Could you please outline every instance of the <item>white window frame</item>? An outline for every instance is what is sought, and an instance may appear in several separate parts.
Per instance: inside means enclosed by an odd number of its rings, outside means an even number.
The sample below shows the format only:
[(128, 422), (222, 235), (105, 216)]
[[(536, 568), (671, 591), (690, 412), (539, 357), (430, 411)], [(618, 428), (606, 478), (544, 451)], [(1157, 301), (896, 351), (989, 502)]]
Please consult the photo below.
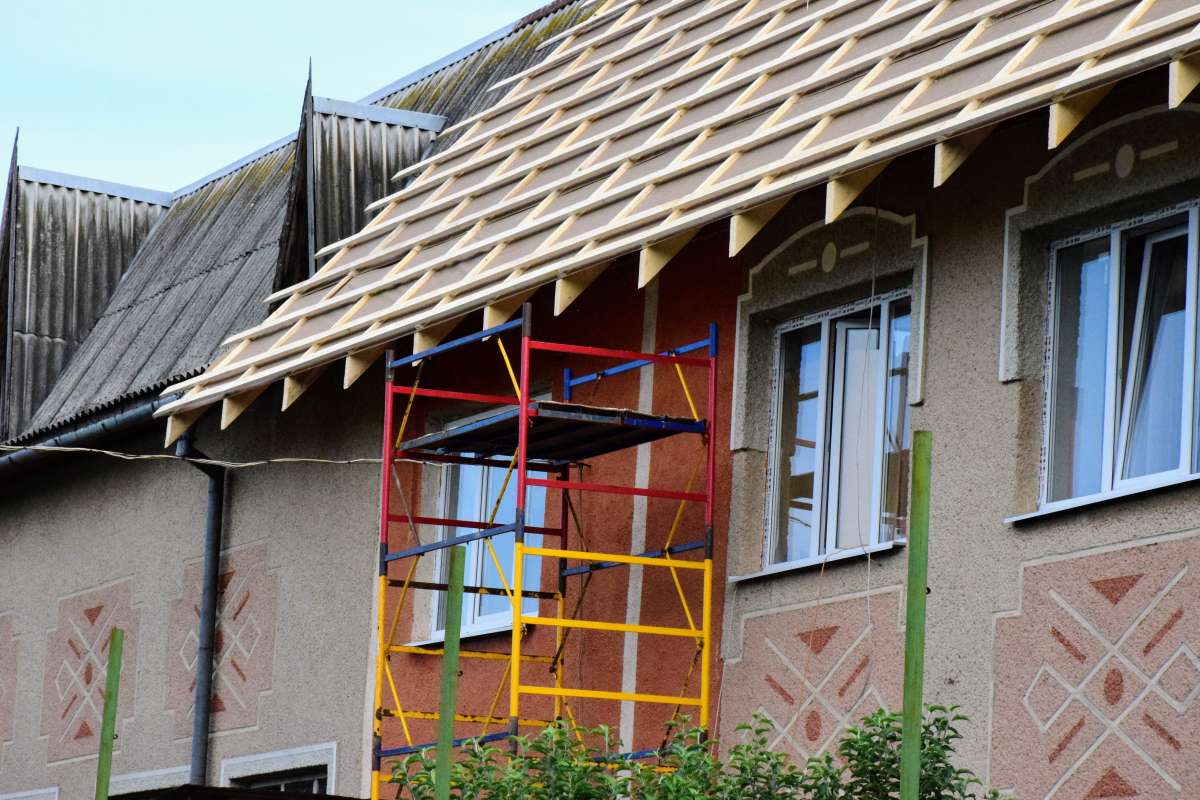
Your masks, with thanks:
[[(469, 593), (464, 595), (463, 618), (460, 636), (465, 637), (481, 636), (509, 631), (513, 628), (511, 607), (500, 612), (479, 616), (477, 611), (485, 595)], [(478, 539), (468, 544), (464, 582), (467, 586), (480, 584), (484, 570), (484, 559), (491, 559), (485, 541)], [(438, 506), (444, 518), (456, 518), (456, 500), (451, 491), (450, 471), (456, 467), (448, 466), (444, 468), (438, 492)], [(441, 618), (441, 610), (445, 597), (445, 592), (437, 592), (431, 605), (430, 639), (411, 644), (426, 644), (444, 641), (445, 633)], [(535, 558), (538, 568), (525, 570), (524, 584), (527, 591), (537, 591), (540, 587), (540, 559)], [(450, 427), (469, 423), (497, 414), (496, 409), (453, 420), (445, 426)], [(522, 614), (526, 616), (538, 616), (540, 602), (526, 599)], [(435, 565), (436, 575), (443, 576), (446, 550), (437, 550)], [(504, 577), (511, 585), (514, 566), (510, 562)], [(441, 528), (438, 535), (444, 539), (453, 534), (453, 529)], [(540, 541), (540, 535), (526, 533), (527, 543)], [(516, 472), (514, 467), (509, 489), (515, 492)], [(550, 399), (549, 395), (534, 396), (533, 400)], [(503, 471), (504, 467), (486, 467)]]
[[(885, 373), (891, 357), (891, 310), (894, 303), (912, 298), (912, 287), (905, 287), (837, 307), (802, 316), (777, 325), (773, 334), (773, 380), (768, 457), (766, 505), (764, 519), (763, 575), (882, 551), (907, 543), (903, 537), (881, 541), (883, 458), (883, 431), (887, 410), (886, 395), (888, 382), (885, 374), (879, 382), (876, 414), (873, 422), (875, 449), (872, 469), (871, 506), (877, 512), (870, 515), (870, 527), (865, 545), (837, 549), (836, 517), (839, 500), (838, 483), (840, 448), (830, 445), (841, 440), (840, 414), (834, 412), (843, 399), (836, 379), (837, 365), (831, 371), (829, 361), (831, 337), (835, 335), (839, 318), (878, 306), (879, 356)], [(782, 404), (782, 341), (784, 334), (819, 324), (822, 346), (818, 370), (823, 380), (817, 428), (821, 436), (814, 478), (814, 515), (818, 522), (814, 527), (812, 544), (807, 558), (778, 561), (770, 560), (779, 536), (786, 535), (779, 523), (777, 494), (780, 489), (778, 473), (782, 446), (780, 431)], [(836, 347), (835, 363), (843, 357), (844, 348)]]
[[(1200, 200), (1180, 204), (1052, 242), (1049, 248), (1048, 290), (1045, 341), (1043, 427), (1039, 482), (1039, 514), (1067, 509), (1176, 484), (1194, 478), (1198, 473), (1193, 466), (1196, 462), (1196, 370), (1198, 241), (1200, 237)], [(1118, 387), (1124, 367), (1119, 356), (1125, 267), (1125, 236), (1132, 231), (1165, 219), (1186, 214), (1187, 221), (1147, 234), (1138, 293), (1130, 352), (1137, 352), (1140, 345), (1144, 295), (1148, 278), (1147, 262), (1152, 244), (1187, 233), (1187, 265), (1181, 420), (1180, 459), (1176, 469), (1134, 478), (1121, 478), (1128, 445), (1124, 431), (1134, 393), (1127, 390), (1118, 405)], [(1057, 276), (1059, 252), (1066, 248), (1107, 237), (1109, 241), (1108, 305), (1101, 489), (1094, 493), (1056, 500), (1049, 500), (1052, 447), (1056, 335), (1059, 311)]]

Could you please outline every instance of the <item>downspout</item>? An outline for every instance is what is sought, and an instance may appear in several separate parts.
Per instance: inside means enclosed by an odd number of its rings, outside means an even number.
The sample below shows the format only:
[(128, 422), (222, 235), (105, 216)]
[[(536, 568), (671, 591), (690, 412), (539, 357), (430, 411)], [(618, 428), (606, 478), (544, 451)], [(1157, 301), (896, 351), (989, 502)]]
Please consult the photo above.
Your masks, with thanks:
[[(197, 656), (195, 678), (194, 709), (189, 784), (199, 786), (207, 785), (209, 738), (212, 709), (212, 684), (215, 646), (220, 559), (227, 474), (226, 468), (210, 465), (192, 463), (208, 477), (208, 489)], [(193, 447), (190, 434), (186, 434), (177, 442), (176, 455), (189, 458), (207, 458)]]

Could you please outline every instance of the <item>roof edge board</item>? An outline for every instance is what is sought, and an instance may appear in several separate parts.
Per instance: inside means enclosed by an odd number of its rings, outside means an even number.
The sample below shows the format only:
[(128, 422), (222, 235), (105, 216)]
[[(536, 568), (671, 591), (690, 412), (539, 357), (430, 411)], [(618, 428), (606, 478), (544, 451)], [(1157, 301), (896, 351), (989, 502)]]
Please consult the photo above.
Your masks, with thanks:
[(245, 156), (238, 159), (195, 181), (172, 193), (173, 200), (178, 200), (199, 190), (208, 184), (225, 177), (252, 162), (294, 141), (298, 135), (298, 130), (286, 135)]
[(18, 165), (17, 170), (19, 179), (118, 197), (157, 205), (170, 206), (174, 198), (173, 194), (169, 192), (140, 187), (22, 165)]
[(396, 109), (341, 100), (325, 97), (313, 97), (314, 112), (419, 129), (435, 133), (440, 132), (445, 126), (447, 120), (444, 116), (403, 109)]

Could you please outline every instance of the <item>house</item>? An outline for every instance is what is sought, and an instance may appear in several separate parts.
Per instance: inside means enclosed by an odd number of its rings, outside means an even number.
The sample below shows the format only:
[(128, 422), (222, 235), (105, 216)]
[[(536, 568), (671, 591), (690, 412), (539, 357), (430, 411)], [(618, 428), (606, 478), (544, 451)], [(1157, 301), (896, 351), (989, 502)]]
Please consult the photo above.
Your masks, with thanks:
[[(418, 159), (387, 167), (396, 179), (365, 202), (370, 214), (321, 237), (293, 191), (274, 279), (256, 285), (271, 305), (210, 339), (203, 357), (145, 390), (179, 455), (202, 450), (227, 465), (218, 632), (232, 637), (239, 603), (259, 603), (274, 662), (246, 672), (246, 717), (227, 710), (233, 646), (218, 642), (208, 779), (230, 784), (228, 765), (254, 764), (259, 774), (323, 764), (339, 793), (391, 797), (390, 764), (433, 736), (444, 626), (447, 545), (467, 547), (459, 736), (531, 732), (552, 716), (612, 725), (633, 754), (658, 747), (670, 716), (685, 712), (727, 743), (756, 710), (775, 723), (771, 745), (800, 759), (824, 750), (865, 711), (900, 705), (912, 430), (933, 432), (925, 697), (969, 715), (958, 757), (993, 785), (1023, 798), (1195, 797), (1200, 783), (1194, 732), (1200, 715), (1200, 630), (1190, 605), (1200, 551), (1196, 513), (1200, 163), (1193, 92), (1200, 83), (1200, 9), (1181, 1), (609, 2), (552, 5), (507, 35), (538, 55), (485, 81), (505, 89), (438, 127)], [(203, 484), (191, 461), (114, 462), (62, 453), (35, 474), (26, 448), (25, 482), (6, 502), (0, 641), (15, 636), (16, 732), (0, 727), (0, 787), (20, 791), (67, 782), (61, 763), (88, 753), (51, 723), (38, 738), (38, 704), (60, 695), (49, 670), (67, 662), (66, 626), (108, 609), (135, 632), (135, 685), (117, 767), (151, 783), (205, 736), (190, 737), (191, 670), (162, 675), (198, 624)], [(116, 324), (93, 348), (155, 352), (177, 331), (196, 341), (192, 294), (165, 312), (150, 342)], [(92, 328), (32, 417), (104, 384), (105, 375), (68, 382), (103, 320)], [(161, 453), (156, 428), (117, 431), (121, 452)], [(129, 275), (179, 206), (174, 199), (146, 235)], [(396, 100), (406, 111), (443, 112)]]

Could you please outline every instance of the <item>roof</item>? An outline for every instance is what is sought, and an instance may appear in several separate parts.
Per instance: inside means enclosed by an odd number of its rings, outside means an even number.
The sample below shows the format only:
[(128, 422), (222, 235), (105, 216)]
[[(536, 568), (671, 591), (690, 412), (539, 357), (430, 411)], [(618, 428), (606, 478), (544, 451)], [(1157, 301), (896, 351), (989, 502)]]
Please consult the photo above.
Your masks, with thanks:
[(275, 281), (296, 145), (292, 141), (176, 200), (146, 240), (95, 326), (34, 416), (26, 435), (33, 435), (136, 394), (158, 389), (181, 376), (194, 374), (205, 366), (230, 330), (260, 322), (265, 313), (259, 299), (270, 292)]
[(989, 125), (1057, 102), (1056, 131), (1068, 131), (1113, 81), (1172, 61), (1200, 45), (1200, 5), (1188, 0), (957, 0), (728, 0), (665, 0), (651, 3), (606, 2), (589, 22), (559, 40), (552, 54), (508, 83), (505, 98), (446, 130), (457, 142), (401, 174), (412, 181), (374, 206), (379, 212), (366, 228), (324, 252), (333, 256), (314, 277), (270, 298), (284, 302), (266, 321), (229, 339), (221, 359), (204, 374), (170, 388), (187, 394), (157, 412), (169, 416), (256, 391), (271, 382), (424, 330), (442, 331), (468, 313), (504, 300), (509, 307), (540, 285), (596, 269), (619, 256), (640, 251), (643, 286), (702, 225), (732, 217), (753, 231), (788, 198), (807, 187), (827, 186), (827, 217), (832, 221), (894, 156), (947, 142), (965, 149)]
[(6, 346), (0, 357), (0, 440), (11, 438), (25, 429), (67, 363), (95, 324), (148, 232), (171, 201), (170, 194), (18, 165), (16, 148), (14, 144), (0, 248), (0, 313)]
[(436, 149), (437, 132), (494, 101), (499, 94), (489, 89), (493, 83), (535, 62), (548, 53), (537, 46), (580, 17), (589, 2), (554, 3), (439, 62), (374, 94), (374, 105), (306, 96), (300, 129), (173, 193), (173, 205), (138, 252), (124, 280), (85, 341), (31, 421), (14, 439), (21, 442), (201, 372), (231, 333), (260, 323), (271, 309), (261, 299), (286, 284), (308, 276), (308, 253), (358, 231), (370, 220), (365, 207), (396, 188), (389, 177)]

